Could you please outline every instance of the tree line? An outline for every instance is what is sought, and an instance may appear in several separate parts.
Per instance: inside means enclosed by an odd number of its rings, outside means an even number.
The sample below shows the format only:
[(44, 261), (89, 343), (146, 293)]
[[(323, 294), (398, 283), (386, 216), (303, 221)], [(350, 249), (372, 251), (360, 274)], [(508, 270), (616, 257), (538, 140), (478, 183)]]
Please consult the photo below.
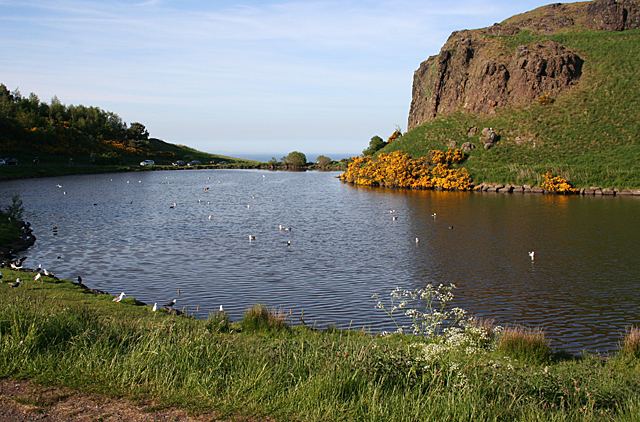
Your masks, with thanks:
[(127, 125), (117, 114), (94, 107), (63, 105), (55, 95), (49, 104), (40, 100), (36, 94), (32, 93), (27, 97), (23, 96), (18, 89), (10, 92), (4, 84), (0, 84), (0, 152), (8, 153), (28, 151), (48, 155), (92, 155), (101, 157), (132, 156), (146, 155), (152, 150), (148, 132), (143, 124), (136, 122)]

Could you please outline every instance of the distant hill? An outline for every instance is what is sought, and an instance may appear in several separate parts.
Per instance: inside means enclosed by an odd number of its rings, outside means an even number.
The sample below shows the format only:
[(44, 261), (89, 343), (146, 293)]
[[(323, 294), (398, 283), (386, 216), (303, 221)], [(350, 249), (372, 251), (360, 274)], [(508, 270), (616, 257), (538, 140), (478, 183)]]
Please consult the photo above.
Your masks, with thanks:
[(134, 163), (144, 159), (153, 159), (158, 164), (169, 164), (176, 160), (190, 161), (197, 160), (204, 163), (225, 161), (232, 164), (257, 164), (257, 162), (201, 152), (183, 145), (175, 145), (151, 137), (143, 124), (138, 122), (127, 125), (117, 114), (94, 107), (63, 105), (55, 96), (50, 104), (41, 101), (34, 92), (24, 98), (19, 91), (10, 92), (4, 84), (0, 84), (0, 157), (16, 157), (22, 162), (30, 162), (35, 156), (46, 157), (48, 163), (66, 163), (70, 157), (77, 163), (88, 163), (105, 165)]
[[(466, 167), (476, 183), (485, 182), (539, 184), (541, 175), (548, 171), (561, 176), (582, 187), (597, 185), (624, 188), (640, 188), (640, 32), (640, 0), (598, 0), (591, 2), (549, 5), (513, 17), (487, 28), (454, 32), (438, 54), (423, 62), (414, 75), (413, 92), (407, 133), (381, 150), (386, 153), (401, 149), (414, 157), (424, 156), (430, 150), (467, 144), (469, 159), (460, 165)], [(497, 141), (486, 148), (482, 128), (491, 128), (497, 133)]]

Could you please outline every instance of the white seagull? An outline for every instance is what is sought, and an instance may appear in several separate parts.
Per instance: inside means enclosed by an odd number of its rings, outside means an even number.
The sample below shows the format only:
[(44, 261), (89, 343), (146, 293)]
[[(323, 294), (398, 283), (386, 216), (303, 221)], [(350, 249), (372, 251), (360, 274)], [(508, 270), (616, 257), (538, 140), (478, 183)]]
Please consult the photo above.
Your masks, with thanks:
[(152, 310), (154, 312), (158, 311), (157, 310), (157, 303), (154, 303)]
[(120, 302), (126, 295), (123, 291), (118, 297), (113, 299), (112, 301), (116, 302)]
[(39, 274), (38, 272), (34, 278), (35, 282), (36, 281), (40, 280), (41, 276), (40, 272)]
[(223, 305), (220, 305), (219, 310), (219, 312), (224, 312), (224, 310)]
[(532, 251), (528, 252), (528, 253), (532, 261), (534, 261), (535, 252), (533, 251)]
[(164, 306), (169, 307), (173, 307), (176, 303), (177, 301), (178, 300), (174, 299), (172, 301), (165, 304)]
[(256, 239), (256, 236), (250, 235), (249, 234), (249, 239), (250, 243), (251, 241)]
[(21, 279), (19, 278), (17, 278), (16, 282), (12, 284), (11, 285), (10, 287), (14, 288), (19, 287), (21, 283)]

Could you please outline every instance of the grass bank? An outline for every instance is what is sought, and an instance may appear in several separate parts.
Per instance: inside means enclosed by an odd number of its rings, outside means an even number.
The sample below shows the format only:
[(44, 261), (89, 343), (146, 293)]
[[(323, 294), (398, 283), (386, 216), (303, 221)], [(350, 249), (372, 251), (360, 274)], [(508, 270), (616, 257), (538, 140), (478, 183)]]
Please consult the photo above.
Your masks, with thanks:
[[(399, 150), (405, 151), (415, 158), (426, 156), (431, 149), (446, 150), (449, 141), (456, 141), (459, 146), (468, 141), (475, 143), (477, 148), (471, 151), (468, 160), (460, 165), (466, 167), (475, 182), (541, 185), (543, 175), (548, 171), (569, 181), (576, 187), (596, 186), (623, 189), (640, 189), (640, 121), (637, 117), (640, 113), (640, 75), (637, 71), (640, 67), (640, 29), (621, 32), (595, 31), (568, 32), (549, 35), (532, 35), (530, 31), (523, 31), (513, 36), (499, 36), (483, 35), (505, 45), (505, 50), (512, 51), (520, 45), (526, 46), (552, 39), (576, 52), (584, 59), (583, 74), (578, 85), (548, 103), (534, 100), (526, 106), (497, 110), (494, 115), (481, 115), (459, 112), (443, 116), (416, 128), (380, 151), (388, 153)], [(480, 129), (492, 127), (501, 138), (494, 147), (486, 151), (476, 137), (468, 138), (469, 129), (474, 126)]]
[[(305, 326), (291, 326), (285, 315), (258, 308), (247, 311), (242, 321), (231, 323), (223, 313), (212, 314), (207, 321), (170, 315), (165, 311), (152, 312), (151, 306), (138, 306), (132, 297), (116, 304), (108, 294), (95, 296), (72, 282), (45, 277), (36, 282), (32, 273), (4, 270), (0, 290), (0, 377), (27, 378), (41, 384), (61, 386), (83, 391), (135, 400), (152, 399), (160, 406), (185, 408), (194, 413), (216, 410), (218, 417), (269, 417), (278, 420), (393, 421), (439, 420), (456, 421), (515, 420), (520, 421), (637, 420), (640, 403), (640, 362), (633, 346), (608, 359), (587, 355), (576, 358), (550, 353), (539, 339), (517, 341), (518, 336), (501, 336), (488, 324), (475, 324), (462, 334), (439, 339), (401, 335), (373, 336), (362, 331), (314, 330)], [(8, 287), (18, 276), (24, 281), (19, 288)]]

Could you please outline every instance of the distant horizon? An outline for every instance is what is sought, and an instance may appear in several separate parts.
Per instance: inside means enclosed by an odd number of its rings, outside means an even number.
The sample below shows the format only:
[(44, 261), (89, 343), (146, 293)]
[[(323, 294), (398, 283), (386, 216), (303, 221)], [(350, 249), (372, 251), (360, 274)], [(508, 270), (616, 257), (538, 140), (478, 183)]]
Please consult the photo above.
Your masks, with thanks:
[[(264, 162), (268, 162), (271, 158), (275, 158), (279, 161), (284, 157), (288, 155), (291, 151), (284, 153), (256, 153), (234, 152), (212, 152), (206, 151), (209, 153), (226, 156), (251, 160)], [(303, 151), (298, 151), (305, 154), (308, 162), (315, 162), (319, 156), (323, 155), (335, 161), (338, 161), (344, 158), (348, 159), (354, 156), (359, 156), (361, 153), (355, 153), (351, 154), (345, 153), (307, 153)]]

